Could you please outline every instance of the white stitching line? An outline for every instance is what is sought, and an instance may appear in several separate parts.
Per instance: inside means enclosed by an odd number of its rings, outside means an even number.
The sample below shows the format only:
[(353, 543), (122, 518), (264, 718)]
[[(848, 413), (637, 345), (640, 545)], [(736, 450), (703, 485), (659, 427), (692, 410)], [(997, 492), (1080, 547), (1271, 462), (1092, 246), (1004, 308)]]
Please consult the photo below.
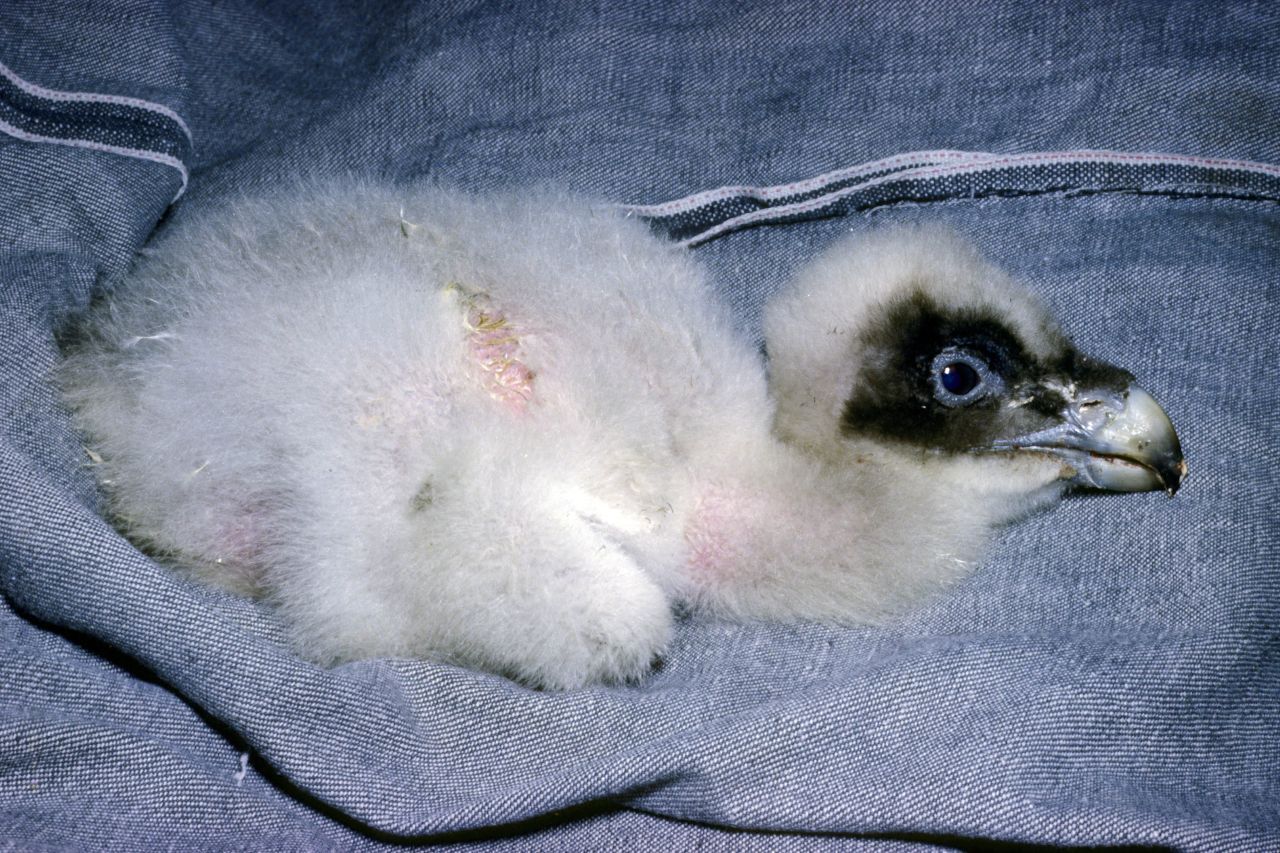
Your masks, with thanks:
[(194, 141), (191, 131), (179, 114), (164, 105), (126, 96), (95, 93), (62, 91), (49, 89), (23, 79), (1, 62), (0, 73), (21, 89), (30, 94), (48, 99), (67, 102), (107, 103), (138, 108), (164, 115), (178, 124), (190, 142)]
[[(1037, 152), (999, 157), (980, 164), (980, 169), (1007, 163), (1019, 165), (1041, 161), (1048, 162), (1092, 162), (1139, 163), (1157, 165), (1189, 165), (1224, 168), (1255, 172), (1280, 177), (1280, 166), (1258, 162), (1220, 158), (1212, 158), (1151, 152), (1134, 153), (1106, 150), (1081, 149), (1058, 152)], [(952, 168), (961, 172), (966, 167), (962, 164)]]
[(1002, 170), (1027, 165), (1071, 163), (1137, 163), (1145, 165), (1179, 165), (1208, 166), (1254, 172), (1280, 178), (1280, 166), (1249, 161), (1154, 153), (1133, 154), (1103, 150), (1079, 150), (1059, 152), (1039, 152), (940, 166), (933, 164), (902, 170), (875, 178), (809, 200), (749, 212), (724, 221), (700, 233), (679, 242), (681, 246), (692, 247), (727, 232), (759, 221), (810, 211), (869, 188), (897, 180)]
[(723, 199), (742, 196), (765, 200), (811, 191), (845, 179), (900, 166), (912, 167), (941, 165), (948, 160), (959, 160), (967, 162), (979, 162), (999, 155), (977, 152), (940, 150), (938, 151), (912, 152), (861, 164), (797, 182), (768, 186), (733, 185), (704, 191), (672, 201), (645, 205), (621, 205), (631, 214), (643, 216), (668, 216)]
[(181, 186), (172, 201), (177, 201), (183, 194), (187, 188), (189, 173), (182, 161), (170, 155), (151, 151), (109, 145), (88, 140), (47, 137), (29, 133), (13, 126), (7, 122), (0, 120), (0, 131), (24, 141), (48, 143), (112, 153), (155, 162), (174, 168), (179, 172), (181, 179)]

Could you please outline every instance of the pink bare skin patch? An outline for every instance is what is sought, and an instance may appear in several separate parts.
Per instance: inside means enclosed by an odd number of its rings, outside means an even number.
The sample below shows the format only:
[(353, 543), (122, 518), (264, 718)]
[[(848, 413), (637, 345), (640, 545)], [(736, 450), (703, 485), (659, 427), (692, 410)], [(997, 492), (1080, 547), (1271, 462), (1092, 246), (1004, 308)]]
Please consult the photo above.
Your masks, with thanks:
[(472, 361), (481, 369), (481, 381), (490, 396), (514, 412), (523, 413), (533, 398), (534, 372), (522, 362), (520, 331), (500, 309), (495, 309), (484, 294), (468, 294), (465, 299), (464, 325), (468, 331), (467, 344)]
[(706, 582), (720, 581), (732, 576), (742, 557), (739, 547), (742, 531), (744, 503), (751, 502), (741, 491), (714, 484), (701, 495), (694, 511), (685, 528), (685, 539), (689, 547), (688, 565), (694, 577)]
[(263, 577), (263, 535), (259, 522), (260, 510), (252, 506), (243, 506), (222, 524), (218, 532), (219, 544), (215, 553), (206, 558), (219, 567), (222, 584), (232, 586), (240, 591), (255, 592), (260, 591)]
[(792, 539), (810, 531), (827, 538), (831, 537), (800, 509), (793, 498), (757, 483), (731, 479), (710, 484), (701, 490), (699, 498), (685, 526), (684, 537), (687, 548), (686, 565), (689, 577), (697, 584), (708, 586), (727, 583), (742, 584), (763, 565), (777, 558), (779, 541), (790, 549)]

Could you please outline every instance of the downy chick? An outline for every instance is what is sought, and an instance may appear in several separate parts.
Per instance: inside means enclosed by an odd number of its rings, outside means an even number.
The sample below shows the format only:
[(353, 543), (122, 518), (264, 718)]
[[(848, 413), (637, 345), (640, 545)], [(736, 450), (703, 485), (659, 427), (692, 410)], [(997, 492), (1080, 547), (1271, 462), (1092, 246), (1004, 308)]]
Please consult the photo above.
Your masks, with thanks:
[[(301, 654), (324, 664), (387, 654), (429, 657), (500, 672), (536, 687), (561, 688), (640, 677), (670, 639), (674, 602), (727, 618), (867, 623), (881, 620), (971, 569), (995, 526), (1054, 499), (1072, 485), (1121, 490), (1176, 489), (1183, 472), (1181, 450), (1168, 418), (1126, 371), (1081, 356), (1033, 297), (944, 231), (902, 231), (839, 243), (798, 275), (765, 312), (769, 372), (689, 257), (618, 213), (552, 194), (476, 198), (437, 190), (339, 182), (266, 195), (183, 220), (162, 234), (86, 319), (60, 377), (121, 529), (135, 541), (199, 577), (276, 603)], [(965, 525), (937, 524), (957, 506), (965, 506)]]

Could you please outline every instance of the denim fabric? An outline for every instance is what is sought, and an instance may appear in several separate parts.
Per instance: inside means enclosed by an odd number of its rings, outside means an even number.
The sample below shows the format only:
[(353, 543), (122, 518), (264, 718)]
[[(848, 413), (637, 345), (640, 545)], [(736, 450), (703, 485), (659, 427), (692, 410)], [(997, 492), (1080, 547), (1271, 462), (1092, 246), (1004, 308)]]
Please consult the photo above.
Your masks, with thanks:
[[(128, 2), (7, 0), (0, 12), (0, 256), (0, 838), (16, 849), (374, 849), (410, 838), (489, 849), (916, 849), (992, 842), (1251, 851), (1280, 845), (1280, 553), (1276, 539), (1280, 281), (1280, 13), (1272, 3), (1034, 3), (717, 4), (421, 3)], [(706, 262), (747, 335), (759, 336), (759, 307), (792, 268), (843, 232), (903, 221), (946, 220), (1043, 294), (1087, 351), (1132, 369), (1178, 424), (1191, 474), (1180, 494), (1077, 498), (1005, 531), (983, 569), (945, 596), (887, 627), (857, 630), (684, 621), (662, 668), (638, 686), (540, 694), (491, 676), (421, 661), (375, 660), (322, 670), (292, 656), (269, 609), (187, 583), (139, 554), (100, 519), (89, 463), (48, 380), (58, 330), (122, 269), (161, 219), (304, 174), (356, 172), (484, 189), (551, 182), (632, 206)]]

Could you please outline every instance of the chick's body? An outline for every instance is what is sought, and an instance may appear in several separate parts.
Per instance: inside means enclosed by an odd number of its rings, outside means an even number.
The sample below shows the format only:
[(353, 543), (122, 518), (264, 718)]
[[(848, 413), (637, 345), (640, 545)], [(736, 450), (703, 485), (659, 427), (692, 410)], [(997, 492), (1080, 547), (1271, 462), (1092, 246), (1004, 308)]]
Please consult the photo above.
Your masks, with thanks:
[[(669, 639), (673, 602), (739, 618), (871, 621), (968, 570), (994, 524), (1062, 491), (1065, 466), (1041, 452), (980, 454), (885, 439), (887, 416), (865, 417), (879, 432), (854, 434), (859, 411), (928, 412), (916, 435), (950, 437), (944, 419), (966, 416), (965, 435), (996, 435), (1001, 424), (1041, 428), (1025, 407), (1034, 393), (1014, 384), (1047, 364), (1072, 363), (1064, 341), (1035, 302), (949, 239), (890, 238), (853, 253), (838, 248), (770, 310), (766, 328), (775, 358), (772, 396), (763, 365), (687, 256), (616, 213), (552, 194), (478, 199), (430, 189), (397, 189), (346, 182), (248, 200), (172, 226), (91, 314), (60, 375), (69, 403), (90, 443), (114, 514), (126, 534), (206, 580), (268, 598), (278, 606), (300, 652), (325, 664), (378, 655), (429, 656), (502, 672), (537, 686), (568, 687), (641, 675)], [(883, 354), (885, 306), (923, 299), (942, 312), (992, 311), (1022, 366), (1008, 369), (1008, 401), (977, 388), (962, 399), (913, 374), (920, 359)], [(858, 403), (859, 371), (900, 370), (901, 397)], [(981, 356), (965, 331), (966, 365)], [(963, 524), (936, 523), (962, 506)]]
[[(223, 585), (267, 594), (280, 604), (303, 652), (324, 662), (388, 653), (443, 655), (557, 685), (642, 671), (669, 631), (668, 597), (680, 594), (683, 535), (697, 472), (768, 441), (769, 411), (762, 369), (690, 263), (635, 223), (554, 197), (478, 201), (432, 190), (404, 196), (376, 187), (342, 186), (248, 202), (176, 228), (146, 254), (114, 296), (95, 311), (88, 339), (69, 360), (63, 375), (81, 424), (103, 458), (101, 475), (123, 525), (133, 536)], [(591, 646), (618, 651), (591, 661)]]

